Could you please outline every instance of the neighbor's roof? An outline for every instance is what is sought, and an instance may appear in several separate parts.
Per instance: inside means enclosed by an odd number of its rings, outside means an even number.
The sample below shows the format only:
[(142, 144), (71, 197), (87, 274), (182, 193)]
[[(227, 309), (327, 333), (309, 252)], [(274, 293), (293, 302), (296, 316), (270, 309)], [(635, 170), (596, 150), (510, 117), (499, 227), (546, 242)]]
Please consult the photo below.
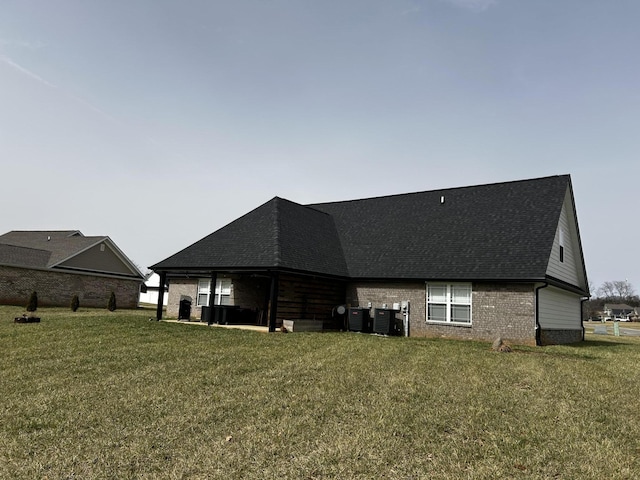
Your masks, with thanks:
[(46, 266), (50, 267), (107, 238), (108, 237), (85, 237), (80, 231), (12, 231), (0, 236), (0, 243), (7, 245), (11, 245), (44, 251), (49, 253), (49, 257)]
[(632, 310), (635, 308), (625, 304), (604, 304), (604, 308), (606, 309), (617, 310)]
[(277, 197), (192, 245), (150, 268), (157, 270), (194, 270), (244, 268), (277, 268), (354, 278), (380, 279), (515, 280), (544, 279), (564, 199), (571, 182), (568, 175), (526, 180), (303, 206)]
[(51, 252), (43, 250), (0, 243), (0, 264), (10, 266), (16, 266), (32, 268), (46, 268), (48, 265)]
[(133, 274), (142, 277), (138, 269), (118, 248), (107, 236), (84, 236), (79, 230), (49, 231), (11, 231), (0, 236), (0, 264), (5, 265), (32, 268), (52, 268), (100, 243), (106, 242), (120, 259), (131, 269)]

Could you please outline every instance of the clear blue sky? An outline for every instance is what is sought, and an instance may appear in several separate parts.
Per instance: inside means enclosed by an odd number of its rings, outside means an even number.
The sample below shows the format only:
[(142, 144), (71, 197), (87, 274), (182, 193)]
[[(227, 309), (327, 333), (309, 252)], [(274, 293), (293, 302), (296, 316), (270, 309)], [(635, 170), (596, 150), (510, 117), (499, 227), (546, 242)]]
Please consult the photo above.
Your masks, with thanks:
[(571, 173), (588, 273), (592, 284), (627, 279), (640, 291), (638, 192), (640, 140), (640, 3), (636, 0), (233, 0), (165, 1), (3, 0), (0, 4), (0, 157), (2, 174), (0, 233), (16, 229), (78, 229), (87, 235), (109, 235), (141, 268), (162, 260), (276, 195), (301, 203), (322, 202)]

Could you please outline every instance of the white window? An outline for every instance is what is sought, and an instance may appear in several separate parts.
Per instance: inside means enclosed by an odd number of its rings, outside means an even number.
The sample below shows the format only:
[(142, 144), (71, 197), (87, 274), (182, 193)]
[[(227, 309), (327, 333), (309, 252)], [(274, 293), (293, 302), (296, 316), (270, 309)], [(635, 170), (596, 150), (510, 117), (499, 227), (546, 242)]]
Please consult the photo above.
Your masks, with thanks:
[[(231, 284), (231, 280), (226, 278), (217, 279), (216, 283), (214, 305), (230, 305)], [(210, 279), (200, 279), (198, 285), (197, 306), (209, 306), (210, 286)]]
[(472, 289), (471, 284), (435, 284), (431, 283), (427, 285), (427, 321), (432, 322), (452, 323), (461, 324), (471, 324), (472, 318)]

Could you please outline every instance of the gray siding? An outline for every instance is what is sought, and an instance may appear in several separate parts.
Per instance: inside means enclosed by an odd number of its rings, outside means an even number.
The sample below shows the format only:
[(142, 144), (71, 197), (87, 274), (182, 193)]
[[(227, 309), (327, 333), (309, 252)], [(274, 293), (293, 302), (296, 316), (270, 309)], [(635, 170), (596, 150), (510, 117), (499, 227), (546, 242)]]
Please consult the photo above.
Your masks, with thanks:
[[(76, 268), (91, 271), (130, 275), (137, 274), (121, 260), (106, 243), (102, 243), (94, 246), (87, 250), (76, 255), (59, 265), (61, 267)], [(101, 250), (101, 245), (104, 245), (104, 250)]]
[[(582, 253), (579, 240), (577, 228), (577, 220), (574, 213), (573, 203), (569, 189), (567, 191), (559, 220), (546, 273), (550, 276), (579, 287), (586, 289), (586, 279), (584, 274)], [(563, 261), (560, 261), (560, 249), (561, 237), (564, 249)]]
[(579, 295), (572, 293), (553, 287), (547, 287), (540, 290), (538, 295), (539, 309), (539, 321), (541, 329), (560, 330), (582, 330), (581, 311), (581, 298)]

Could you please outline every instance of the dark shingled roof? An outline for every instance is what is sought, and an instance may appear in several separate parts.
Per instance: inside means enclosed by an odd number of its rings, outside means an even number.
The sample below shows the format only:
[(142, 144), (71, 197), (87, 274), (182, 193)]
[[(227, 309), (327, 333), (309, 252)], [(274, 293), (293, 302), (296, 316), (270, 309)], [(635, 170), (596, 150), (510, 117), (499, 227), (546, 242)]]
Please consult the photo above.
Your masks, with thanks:
[(4, 244), (0, 243), (0, 264), (2, 265), (23, 267), (32, 268), (46, 268), (49, 262), (51, 252), (25, 247)]
[(333, 220), (328, 214), (276, 197), (192, 245), (152, 267), (156, 269), (186, 269), (205, 270), (211, 268), (254, 268), (259, 269), (276, 267), (332, 275), (347, 276), (347, 270)]
[(0, 265), (30, 268), (61, 268), (66, 261), (102, 242), (108, 243), (113, 251), (135, 276), (143, 277), (136, 266), (129, 260), (107, 236), (85, 236), (78, 230), (65, 230), (63, 231), (11, 231), (0, 236)]
[(522, 280), (544, 279), (564, 199), (571, 182), (568, 175), (535, 179), (303, 206), (277, 197), (171, 257), (151, 267), (156, 270), (187, 269), (219, 269), (239, 267), (271, 268), (278, 267), (313, 273), (373, 279)]
[[(87, 248), (106, 239), (108, 237), (88, 237), (83, 235), (78, 231), (12, 231), (0, 236), (0, 244), (18, 246), (47, 252), (49, 256), (46, 267), (51, 267), (69, 258)], [(0, 263), (3, 263), (3, 257), (0, 257)], [(31, 266), (26, 264), (22, 266)]]

